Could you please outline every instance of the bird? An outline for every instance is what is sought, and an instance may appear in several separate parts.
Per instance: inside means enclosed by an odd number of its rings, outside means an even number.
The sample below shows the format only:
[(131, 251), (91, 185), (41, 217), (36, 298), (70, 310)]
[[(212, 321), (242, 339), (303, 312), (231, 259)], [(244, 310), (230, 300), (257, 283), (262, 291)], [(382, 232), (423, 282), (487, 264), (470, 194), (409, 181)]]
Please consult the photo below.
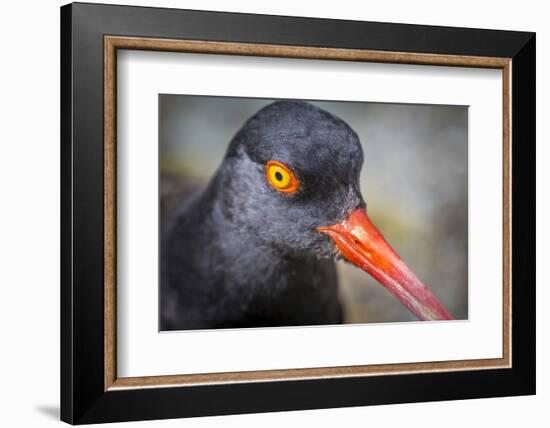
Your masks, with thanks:
[(452, 316), (434, 294), (399, 257), (368, 217), (367, 206), (360, 190), (359, 179), (364, 156), (358, 135), (344, 120), (309, 102), (292, 100), (280, 100), (263, 107), (246, 121), (230, 141), (226, 153), (217, 170), (203, 190), (177, 203), (171, 216), (161, 226), (160, 271), (160, 330), (177, 330), (320, 325), (343, 323), (343, 311), (339, 298), (335, 260), (341, 259), (358, 267), (377, 280), (420, 320), (451, 320)]

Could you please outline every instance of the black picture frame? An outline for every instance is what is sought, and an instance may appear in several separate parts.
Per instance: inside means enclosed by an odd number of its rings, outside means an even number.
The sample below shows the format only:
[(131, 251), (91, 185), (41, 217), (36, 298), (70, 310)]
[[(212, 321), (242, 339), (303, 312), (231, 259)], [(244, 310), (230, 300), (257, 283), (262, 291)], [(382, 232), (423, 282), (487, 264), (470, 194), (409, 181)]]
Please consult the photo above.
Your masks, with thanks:
[[(338, 407), (535, 394), (535, 389), (535, 78), (535, 37), (534, 33), (244, 14), (76, 3), (61, 7), (61, 420), (75, 424)], [(457, 371), (373, 376), (151, 388), (104, 391), (104, 181), (104, 97), (104, 39), (106, 35), (355, 49), (433, 54), (501, 57), (512, 59), (511, 123), (512, 155), (512, 367), (503, 369)]]

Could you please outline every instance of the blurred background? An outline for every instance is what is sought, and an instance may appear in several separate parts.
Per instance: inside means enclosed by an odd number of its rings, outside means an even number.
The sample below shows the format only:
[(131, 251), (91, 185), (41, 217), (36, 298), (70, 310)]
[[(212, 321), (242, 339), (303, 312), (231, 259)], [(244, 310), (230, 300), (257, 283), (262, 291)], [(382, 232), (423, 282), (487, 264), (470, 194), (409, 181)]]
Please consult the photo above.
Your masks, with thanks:
[[(370, 217), (393, 247), (423, 282), (431, 288), (456, 319), (468, 318), (468, 153), (467, 106), (458, 106), (309, 101), (346, 121), (359, 134), (365, 157), (361, 178), (361, 190), (367, 204)], [(159, 98), (159, 121), (161, 218), (170, 207), (176, 193), (205, 185), (218, 167), (233, 136), (248, 118), (261, 108), (275, 100), (225, 97), (213, 97), (161, 94)], [(415, 317), (365, 272), (343, 262), (337, 262), (341, 298), (346, 323), (416, 321)]]

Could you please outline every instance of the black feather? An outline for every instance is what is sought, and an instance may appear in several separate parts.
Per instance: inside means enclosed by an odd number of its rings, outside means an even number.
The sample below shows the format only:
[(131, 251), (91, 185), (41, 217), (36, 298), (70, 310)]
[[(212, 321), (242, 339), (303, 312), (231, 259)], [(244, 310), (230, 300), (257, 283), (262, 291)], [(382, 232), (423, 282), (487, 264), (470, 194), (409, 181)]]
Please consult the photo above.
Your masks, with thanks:
[[(161, 330), (331, 324), (342, 322), (342, 313), (338, 299), (336, 268), (333, 259), (335, 248), (329, 238), (316, 231), (317, 227), (333, 224), (364, 204), (359, 188), (358, 179), (363, 160), (363, 154), (357, 135), (344, 121), (311, 104), (295, 101), (278, 101), (264, 108), (249, 119), (232, 139), (225, 157), (206, 189), (192, 200), (182, 203), (173, 219), (162, 224), (161, 263)], [(265, 177), (265, 165), (268, 160), (276, 160), (288, 166), (299, 179), (301, 188), (294, 194), (279, 193), (269, 185)]]

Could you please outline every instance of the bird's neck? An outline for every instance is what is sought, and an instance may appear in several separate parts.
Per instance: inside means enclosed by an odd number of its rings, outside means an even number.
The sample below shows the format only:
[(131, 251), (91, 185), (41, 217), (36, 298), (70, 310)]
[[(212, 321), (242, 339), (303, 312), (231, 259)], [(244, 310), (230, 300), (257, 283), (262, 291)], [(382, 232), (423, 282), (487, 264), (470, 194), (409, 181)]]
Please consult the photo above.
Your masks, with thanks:
[[(283, 319), (291, 324), (298, 321), (304, 322), (303, 310), (307, 310), (306, 319), (316, 320), (327, 314), (310, 313), (316, 310), (320, 311), (327, 307), (328, 295), (331, 302), (338, 302), (330, 296), (337, 292), (333, 264), (323, 263), (312, 256), (290, 255), (272, 245), (247, 225), (244, 219), (235, 214), (234, 208), (225, 204), (233, 202), (223, 195), (222, 187), (214, 180), (204, 192), (180, 214), (169, 230), (163, 245), (162, 266), (164, 305), (170, 308), (177, 304), (186, 309), (172, 315), (188, 326), (237, 325), (244, 320), (250, 325), (277, 324)], [(333, 308), (329, 322), (337, 322), (339, 310)], [(288, 309), (283, 309), (290, 298), (293, 303)]]
[(262, 252), (269, 255), (274, 260), (289, 257), (272, 244), (262, 239), (257, 230), (251, 228), (246, 219), (242, 218), (237, 201), (230, 196), (231, 190), (222, 185), (226, 179), (221, 171), (205, 190), (197, 202), (197, 206), (202, 218), (201, 229), (218, 234), (216, 238), (218, 243), (222, 242), (221, 249), (232, 252), (237, 250), (241, 253), (250, 251), (256, 253)]

